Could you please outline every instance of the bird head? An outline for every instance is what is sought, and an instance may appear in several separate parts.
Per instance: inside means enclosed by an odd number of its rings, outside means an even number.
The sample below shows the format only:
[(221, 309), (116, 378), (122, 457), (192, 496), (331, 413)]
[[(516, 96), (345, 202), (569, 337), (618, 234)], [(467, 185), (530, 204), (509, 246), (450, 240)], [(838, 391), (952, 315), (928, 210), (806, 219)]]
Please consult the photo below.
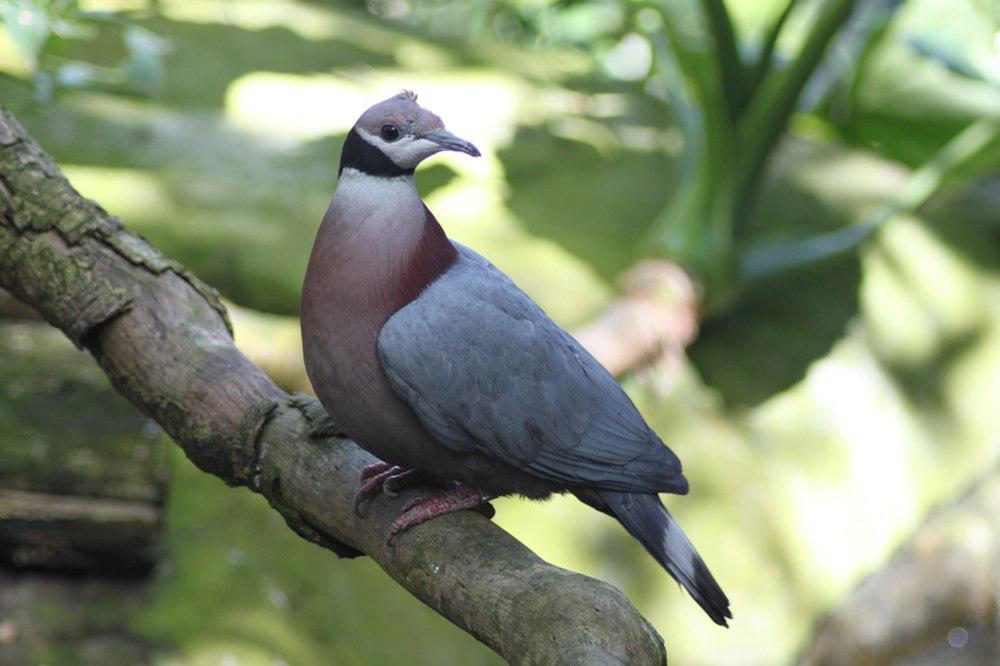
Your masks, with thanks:
[(346, 168), (352, 168), (371, 175), (392, 176), (412, 173), (416, 166), (427, 157), (442, 151), (459, 151), (475, 157), (481, 154), (473, 144), (458, 137), (446, 130), (440, 117), (418, 105), (416, 95), (410, 91), (404, 91), (371, 107), (361, 115), (346, 139), (341, 159), (341, 172)]

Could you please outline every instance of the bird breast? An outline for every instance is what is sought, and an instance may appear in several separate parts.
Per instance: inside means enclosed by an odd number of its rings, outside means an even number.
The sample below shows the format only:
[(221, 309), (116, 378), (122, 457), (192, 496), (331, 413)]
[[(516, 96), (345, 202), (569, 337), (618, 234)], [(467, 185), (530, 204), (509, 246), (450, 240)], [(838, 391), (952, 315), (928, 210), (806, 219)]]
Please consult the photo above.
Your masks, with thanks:
[[(386, 182), (371, 182), (372, 177), (358, 174), (344, 178), (322, 223), (315, 242), (302, 291), (301, 312), (303, 350), (307, 371), (316, 393), (332, 416), (360, 441), (376, 420), (388, 430), (394, 420), (386, 417), (388, 411), (399, 410), (397, 427), (410, 426), (411, 414), (391, 390), (378, 357), (377, 339), (383, 325), (393, 314), (415, 298), (454, 263), (458, 255), (436, 221), (422, 203), (410, 179), (379, 179)], [(370, 432), (368, 449), (378, 449), (378, 441), (389, 438), (389, 432)]]

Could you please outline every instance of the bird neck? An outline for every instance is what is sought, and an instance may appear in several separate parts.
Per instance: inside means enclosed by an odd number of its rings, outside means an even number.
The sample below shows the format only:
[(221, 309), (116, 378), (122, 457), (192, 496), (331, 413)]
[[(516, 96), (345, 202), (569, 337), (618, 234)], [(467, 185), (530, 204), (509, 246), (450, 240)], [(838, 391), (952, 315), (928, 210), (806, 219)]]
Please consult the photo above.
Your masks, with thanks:
[(325, 267), (322, 273), (328, 276), (347, 300), (357, 300), (390, 314), (407, 304), (456, 262), (457, 252), (438, 222), (422, 201), (410, 176), (385, 177), (371, 175), (347, 167), (343, 172), (336, 192), (319, 234), (311, 263), (317, 262)]
[(397, 234), (401, 229), (386, 229), (395, 221), (403, 222), (406, 214), (423, 209), (423, 203), (413, 181), (412, 173), (391, 176), (371, 174), (352, 167), (346, 167), (341, 170), (338, 185), (333, 197), (328, 215), (335, 215), (338, 227), (361, 225), (372, 227), (369, 223), (374, 220), (381, 221), (372, 231)]

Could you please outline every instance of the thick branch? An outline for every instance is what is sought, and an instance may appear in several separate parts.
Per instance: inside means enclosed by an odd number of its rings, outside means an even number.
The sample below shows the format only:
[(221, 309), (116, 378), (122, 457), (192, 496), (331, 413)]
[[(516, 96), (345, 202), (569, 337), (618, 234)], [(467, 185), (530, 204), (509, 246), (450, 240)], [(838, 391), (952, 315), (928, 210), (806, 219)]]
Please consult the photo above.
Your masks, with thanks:
[(125, 228), (96, 204), (78, 197), (55, 165), (7, 111), (0, 108), (0, 284), (92, 353), (120, 392), (163, 427), (199, 468), (264, 495), (299, 535), (343, 555), (367, 554), (411, 593), (514, 663), (605, 663), (656, 664), (666, 662), (662, 640), (617, 588), (552, 566), (477, 513), (465, 512), (436, 519), (402, 536), (395, 547), (386, 546), (389, 524), (410, 495), (374, 501), (369, 518), (357, 518), (351, 504), (360, 469), (373, 459), (348, 440), (309, 438), (316, 401), (283, 393), (233, 345), (225, 312), (214, 292)]
[[(996, 641), (995, 629), (1000, 601), (1000, 476), (1000, 469), (996, 469), (953, 504), (937, 509), (885, 566), (867, 579), (850, 595), (845, 603), (821, 622), (812, 643), (802, 658), (801, 664), (878, 664), (907, 662), (940, 644), (961, 644), (980, 627)], [(968, 655), (969, 663), (978, 663)], [(936, 663), (935, 658), (922, 663)]]

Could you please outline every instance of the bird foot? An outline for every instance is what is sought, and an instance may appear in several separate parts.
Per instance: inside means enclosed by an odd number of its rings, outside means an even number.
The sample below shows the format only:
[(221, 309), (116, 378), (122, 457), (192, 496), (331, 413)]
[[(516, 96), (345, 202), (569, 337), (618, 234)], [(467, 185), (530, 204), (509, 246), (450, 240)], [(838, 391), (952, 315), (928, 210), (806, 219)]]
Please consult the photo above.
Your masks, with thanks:
[(399, 534), (417, 525), (438, 516), (463, 510), (473, 509), (483, 513), (488, 519), (493, 517), (495, 510), (489, 502), (492, 498), (481, 490), (467, 484), (459, 483), (449, 490), (413, 499), (404, 506), (401, 514), (392, 524), (388, 541), (389, 545), (393, 545)]
[(363, 517), (366, 503), (381, 492), (390, 497), (398, 496), (399, 492), (404, 489), (428, 480), (428, 476), (420, 470), (401, 467), (380, 461), (362, 468), (361, 476), (362, 485), (354, 499), (354, 509), (356, 514)]

